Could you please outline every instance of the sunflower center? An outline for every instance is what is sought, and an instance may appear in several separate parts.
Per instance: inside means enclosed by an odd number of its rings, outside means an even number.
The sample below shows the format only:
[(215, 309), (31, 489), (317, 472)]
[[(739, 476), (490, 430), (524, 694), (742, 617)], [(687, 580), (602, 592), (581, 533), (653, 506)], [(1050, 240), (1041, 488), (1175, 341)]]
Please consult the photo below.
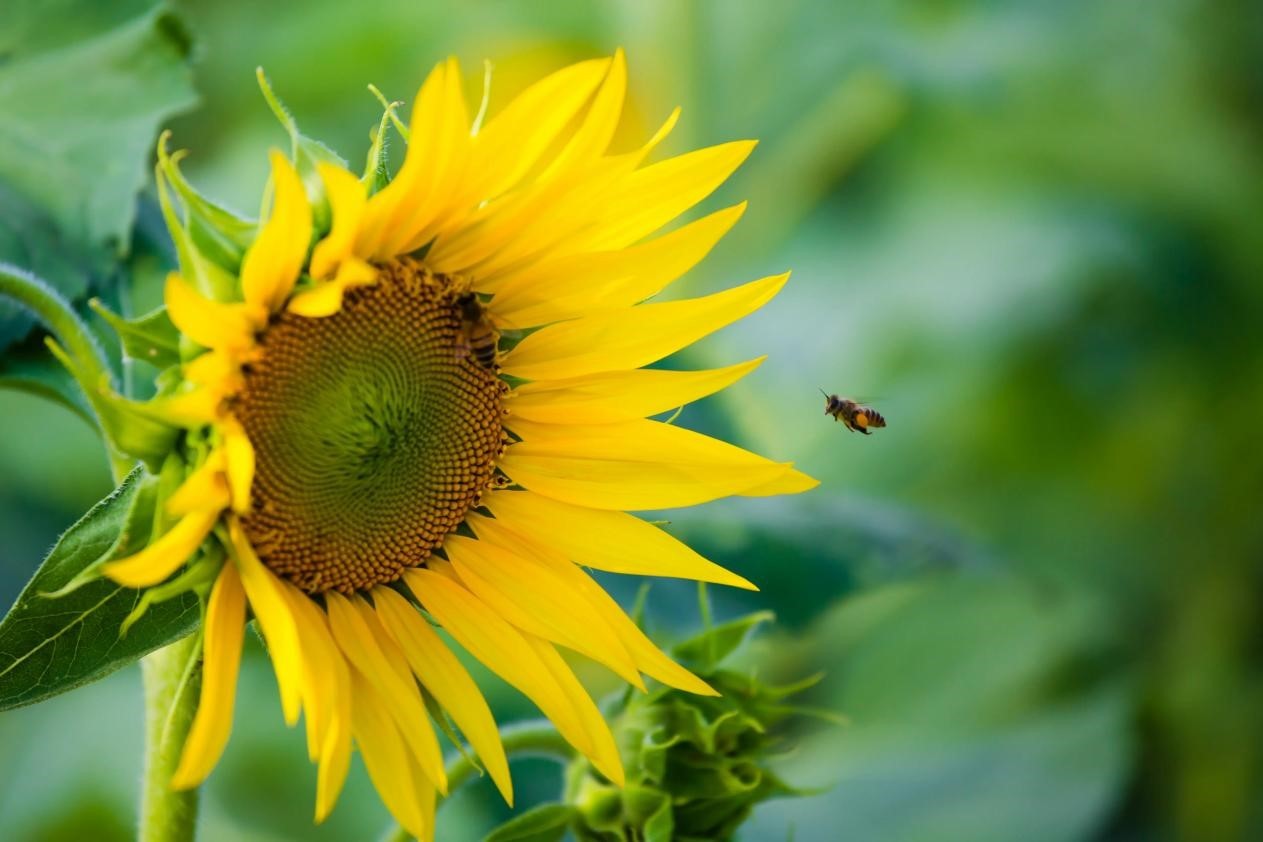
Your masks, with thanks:
[(339, 313), (319, 319), (284, 312), (269, 325), (260, 340), (261, 357), (249, 367), (234, 409), (257, 453), (251, 512), (243, 525), (261, 559), (274, 571), (308, 592), (353, 591), (398, 579), (404, 569), (421, 564), (463, 520), (493, 479), (495, 462), (505, 443), (499, 399), (505, 387), (493, 368), (480, 365), (470, 353), (459, 288), (444, 276), (432, 274), (408, 260), (383, 266), (376, 285), (349, 290)]

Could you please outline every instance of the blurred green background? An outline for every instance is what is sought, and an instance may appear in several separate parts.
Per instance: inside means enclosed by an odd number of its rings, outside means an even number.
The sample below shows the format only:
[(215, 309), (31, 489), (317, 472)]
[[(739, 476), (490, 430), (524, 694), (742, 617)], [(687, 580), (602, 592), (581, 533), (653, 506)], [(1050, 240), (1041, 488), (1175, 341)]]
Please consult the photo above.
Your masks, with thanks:
[[(795, 277), (773, 304), (671, 363), (709, 365), (771, 355), (738, 387), (685, 410), (680, 422), (799, 465), (823, 484), (803, 498), (726, 502), (668, 515), (675, 533), (764, 586), (760, 594), (712, 592), (720, 615), (772, 607), (780, 619), (744, 656), (759, 673), (783, 679), (826, 671), (810, 702), (846, 713), (853, 724), (800, 733), (798, 750), (778, 763), (785, 777), (820, 794), (763, 806), (741, 833), (744, 840), (1217, 840), (1263, 838), (1263, 573), (1263, 360), (1259, 340), (1263, 265), (1263, 7), (1247, 0), (1114, 2), (821, 0), (598, 3), (463, 2), (258, 3), (176, 3), (191, 50), (197, 105), (167, 120), (196, 185), (250, 214), (257, 208), (268, 147), (287, 142), (253, 83), (260, 64), (305, 130), (359, 165), (380, 112), (364, 84), (408, 100), (430, 65), (450, 52), (461, 59), (474, 89), (484, 57), (495, 62), (492, 109), (528, 80), (570, 61), (627, 49), (631, 71), (628, 142), (680, 103), (685, 114), (666, 152), (751, 136), (762, 144), (708, 208), (747, 196), (752, 206), (736, 232), (671, 294), (700, 294), (792, 267)], [(128, 839), (132, 834), (141, 745), (140, 673), (134, 667), (65, 696), (0, 716), (0, 821), (12, 840)], [(253, 642), (242, 679), (233, 741), (205, 790), (204, 840), (372, 839), (388, 820), (358, 765), (332, 818), (310, 826), (315, 777), (299, 734), (284, 729), (269, 666)], [(58, 534), (111, 488), (105, 462), (87, 425), (63, 409), (24, 393), (0, 391), (0, 609), (9, 605)], [(21, 2), (0, 23), (0, 97), (41, 98), (39, 89), (5, 90), (5, 64), (26, 50), (65, 50), (141, 13), (147, 3)], [(440, 840), (477, 839), (509, 814), (482, 782), (457, 794), (441, 813)], [(130, 307), (150, 307), (163, 248), (147, 183), (128, 264), (140, 279)], [(665, 640), (698, 626), (693, 589), (657, 582), (649, 596), (649, 625)], [(851, 435), (824, 415), (818, 388), (871, 399), (891, 425), (868, 439)], [(517, 763), (520, 807), (554, 796), (559, 776), (546, 762)], [(42, 141), (47, 156), (67, 155), (77, 132), (92, 136), (92, 113), (78, 127), (48, 108), (61, 127)], [(522, 699), (484, 675), (502, 720), (531, 715)], [(105, 138), (95, 151), (103, 165), (137, 153)], [(613, 689), (613, 678), (592, 668), (590, 687)], [(627, 603), (639, 583), (609, 580)], [(29, 188), (0, 181), (0, 200)]]

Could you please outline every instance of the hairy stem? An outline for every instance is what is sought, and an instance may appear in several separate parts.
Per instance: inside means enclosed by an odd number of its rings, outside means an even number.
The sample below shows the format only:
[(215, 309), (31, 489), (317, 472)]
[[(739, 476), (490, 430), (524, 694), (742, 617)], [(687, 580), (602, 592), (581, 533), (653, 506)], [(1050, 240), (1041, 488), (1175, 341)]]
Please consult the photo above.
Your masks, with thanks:
[[(541, 757), (556, 760), (560, 763), (567, 763), (574, 758), (574, 750), (547, 720), (533, 720), (508, 726), (501, 729), (500, 735), (507, 755)], [(449, 795), (454, 793), (473, 776), (480, 772), (471, 755), (461, 754), (449, 761), (446, 768)], [(412, 838), (404, 828), (394, 825), (381, 838), (381, 842), (406, 842)]]
[[(70, 359), (78, 369), (76, 380), (93, 384), (108, 383), (112, 388), (115, 384), (115, 378), (103, 349), (82, 319), (58, 292), (38, 276), (12, 265), (0, 262), (0, 296), (9, 298), (36, 316), (66, 350)], [(105, 440), (112, 474), (116, 484), (131, 470), (132, 462), (115, 452), (103, 425), (98, 418), (98, 425)], [(85, 389), (89, 403), (96, 407), (96, 395), (89, 389)]]
[(174, 791), (169, 784), (180, 760), (181, 752), (196, 710), (201, 675), (200, 662), (200, 635), (193, 634), (145, 657), (142, 662), (145, 697), (146, 729), (145, 761), (138, 842), (191, 842), (195, 837), (199, 790)]

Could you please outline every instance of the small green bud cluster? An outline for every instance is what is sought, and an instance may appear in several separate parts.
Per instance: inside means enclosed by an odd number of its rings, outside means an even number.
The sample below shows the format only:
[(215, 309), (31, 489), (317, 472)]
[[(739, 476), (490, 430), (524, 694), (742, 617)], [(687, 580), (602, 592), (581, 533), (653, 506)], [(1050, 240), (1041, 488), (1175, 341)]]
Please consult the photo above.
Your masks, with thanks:
[(674, 654), (720, 694), (710, 698), (666, 687), (624, 696), (611, 721), (627, 772), (627, 785), (621, 789), (608, 781), (580, 757), (568, 767), (564, 801), (538, 807), (509, 822), (489, 836), (487, 842), (558, 842), (568, 831), (581, 842), (679, 842), (730, 839), (759, 803), (774, 798), (803, 794), (777, 777), (770, 762), (793, 746), (789, 737), (793, 720), (822, 714), (790, 704), (789, 698), (817, 682), (818, 676), (787, 686), (772, 686), (749, 674), (718, 667), (754, 628), (771, 617), (764, 612), (713, 628), (676, 648)]

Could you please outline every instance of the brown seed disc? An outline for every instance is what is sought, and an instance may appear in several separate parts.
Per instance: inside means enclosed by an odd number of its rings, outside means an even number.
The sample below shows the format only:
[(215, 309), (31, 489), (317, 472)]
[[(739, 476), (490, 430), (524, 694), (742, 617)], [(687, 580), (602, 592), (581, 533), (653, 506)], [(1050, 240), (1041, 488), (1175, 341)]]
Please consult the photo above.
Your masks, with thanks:
[(404, 259), (381, 268), (377, 285), (350, 290), (339, 313), (319, 319), (283, 312), (262, 332), (259, 359), (245, 371), (245, 386), (232, 405), (257, 454), (251, 513), (242, 520), (247, 535), (266, 566), (307, 592), (351, 592), (398, 579), (404, 569), (421, 564), (463, 520), (492, 480), (495, 462), (506, 442), (501, 422), (501, 396), (506, 387), (494, 371), (479, 366), (469, 357), (453, 282)]

